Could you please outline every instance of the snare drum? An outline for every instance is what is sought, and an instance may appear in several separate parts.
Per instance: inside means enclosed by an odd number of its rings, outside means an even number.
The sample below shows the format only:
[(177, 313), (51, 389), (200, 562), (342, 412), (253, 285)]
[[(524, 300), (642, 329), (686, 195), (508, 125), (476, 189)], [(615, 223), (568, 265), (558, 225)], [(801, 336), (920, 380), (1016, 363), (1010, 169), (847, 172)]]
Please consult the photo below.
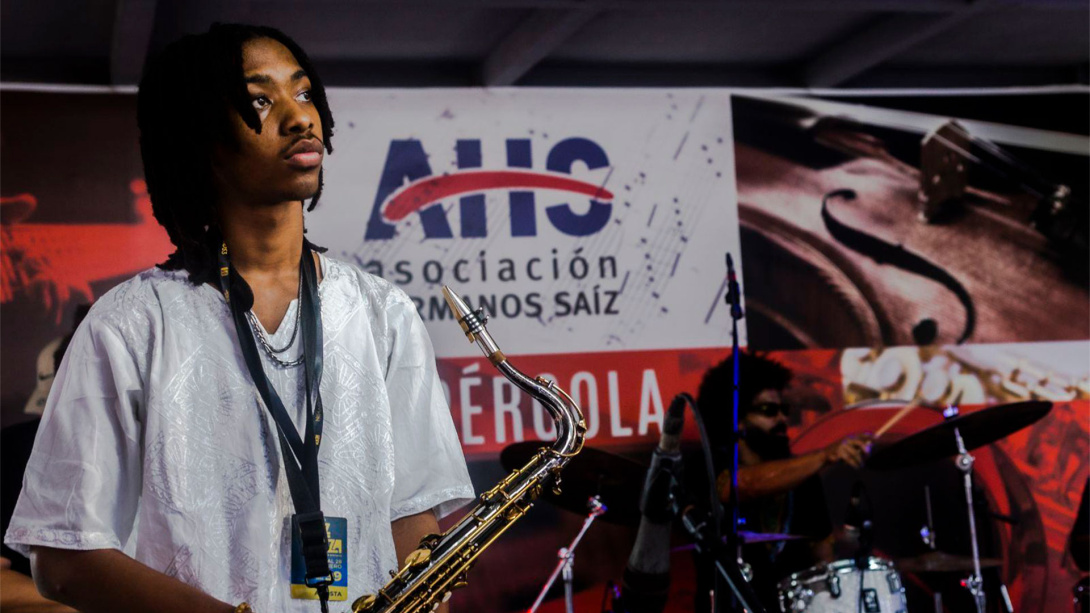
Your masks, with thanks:
[(780, 608), (784, 613), (903, 613), (907, 610), (904, 590), (900, 578), (891, 561), (870, 556), (865, 569), (861, 570), (857, 568), (854, 560), (841, 560), (828, 564), (822, 564), (792, 575), (779, 583), (778, 589)]

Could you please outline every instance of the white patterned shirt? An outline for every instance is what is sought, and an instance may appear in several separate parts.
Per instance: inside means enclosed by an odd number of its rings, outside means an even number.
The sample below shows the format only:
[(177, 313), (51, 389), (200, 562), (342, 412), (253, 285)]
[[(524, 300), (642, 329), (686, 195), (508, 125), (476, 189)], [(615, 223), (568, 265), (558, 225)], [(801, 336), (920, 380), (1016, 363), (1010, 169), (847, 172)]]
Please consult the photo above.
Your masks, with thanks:
[[(5, 543), (24, 554), (33, 545), (79, 550), (113, 548), (228, 603), (249, 602), (258, 611), (318, 611), (316, 601), (290, 599), (290, 518), (294, 510), (284, 474), (276, 427), (248, 375), (228, 305), (216, 288), (189, 284), (186, 273), (151, 269), (111, 290), (95, 304), (73, 338), (52, 388)], [(431, 342), (412, 302), (399, 288), (342, 262), (322, 256), (323, 278), (319, 286), (324, 340), (324, 370), (321, 386), (325, 422), (319, 457), (322, 511), (328, 516), (347, 517), (348, 603), (331, 603), (333, 610), (346, 608), (352, 599), (381, 587), (397, 564), (390, 525), (392, 520), (433, 509), (442, 517), (474, 497), (465, 463), (437, 372)], [(265, 371), (300, 431), (305, 420), (303, 367), (278, 367), (261, 351)], [(290, 340), (298, 303), (294, 300), (269, 343), (278, 348)], [(300, 334), (286, 358), (303, 346)]]

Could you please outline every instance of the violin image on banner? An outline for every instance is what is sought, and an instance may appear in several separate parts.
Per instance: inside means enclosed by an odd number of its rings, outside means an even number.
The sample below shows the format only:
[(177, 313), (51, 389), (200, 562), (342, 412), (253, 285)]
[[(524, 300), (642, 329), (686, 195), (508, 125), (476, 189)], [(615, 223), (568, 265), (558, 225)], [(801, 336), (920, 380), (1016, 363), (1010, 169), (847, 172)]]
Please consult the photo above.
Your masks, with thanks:
[(732, 103), (739, 216), (744, 278), (775, 281), (750, 284), (748, 342), (764, 349), (818, 348), (1078, 340), (1087, 338), (1090, 313), (1087, 232), (1090, 217), (1084, 136), (815, 99), (734, 94)]
[(583, 447), (586, 428), (581, 410), (568, 394), (553, 382), (540, 377), (530, 378), (510, 364), (485, 327), (486, 317), (483, 310), (471, 311), (459, 295), (444, 285), (444, 297), (470, 342), (476, 342), (495, 368), (517, 386), (542, 403), (556, 423), (557, 439), (551, 446), (543, 447), (523, 466), (513, 472), (488, 491), (480, 495), (478, 504), (443, 535), (425, 535), (417, 549), (408, 555), (403, 566), (377, 594), (360, 597), (351, 605), (354, 613), (413, 613), (431, 611), (450, 598), (452, 590), (467, 585), (467, 573), (479, 555), (516, 521), (524, 515), (549, 483), (559, 493), (560, 471)]

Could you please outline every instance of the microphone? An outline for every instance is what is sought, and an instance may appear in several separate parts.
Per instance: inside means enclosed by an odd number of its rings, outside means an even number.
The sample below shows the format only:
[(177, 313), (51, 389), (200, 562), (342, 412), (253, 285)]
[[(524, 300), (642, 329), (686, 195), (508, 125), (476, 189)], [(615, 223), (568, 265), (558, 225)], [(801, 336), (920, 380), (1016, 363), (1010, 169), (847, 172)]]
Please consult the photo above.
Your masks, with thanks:
[(682, 462), (680, 450), (680, 438), (683, 427), (686, 397), (680, 393), (671, 403), (666, 413), (658, 446), (653, 452), (651, 464), (647, 472), (641, 498), (642, 515), (635, 542), (624, 571), (621, 595), (622, 606), (617, 610), (629, 613), (661, 613), (665, 608), (670, 580), (669, 576), (671, 523), (679, 510), (674, 488), (680, 477)]
[(727, 252), (726, 257), (728, 287), (725, 299), (726, 303), (731, 306), (731, 317), (736, 320), (743, 318), (743, 312), (741, 308), (740, 297), (741, 296), (731, 254)]

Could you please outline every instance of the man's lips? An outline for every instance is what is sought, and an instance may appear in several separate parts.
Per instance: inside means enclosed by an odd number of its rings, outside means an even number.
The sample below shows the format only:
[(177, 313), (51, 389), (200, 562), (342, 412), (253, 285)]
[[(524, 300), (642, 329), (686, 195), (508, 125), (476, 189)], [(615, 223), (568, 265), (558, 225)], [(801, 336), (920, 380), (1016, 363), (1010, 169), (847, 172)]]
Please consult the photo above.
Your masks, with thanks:
[(309, 169), (320, 165), (323, 157), (323, 149), (320, 142), (316, 139), (306, 139), (297, 142), (289, 148), (284, 157), (289, 164), (298, 168)]

